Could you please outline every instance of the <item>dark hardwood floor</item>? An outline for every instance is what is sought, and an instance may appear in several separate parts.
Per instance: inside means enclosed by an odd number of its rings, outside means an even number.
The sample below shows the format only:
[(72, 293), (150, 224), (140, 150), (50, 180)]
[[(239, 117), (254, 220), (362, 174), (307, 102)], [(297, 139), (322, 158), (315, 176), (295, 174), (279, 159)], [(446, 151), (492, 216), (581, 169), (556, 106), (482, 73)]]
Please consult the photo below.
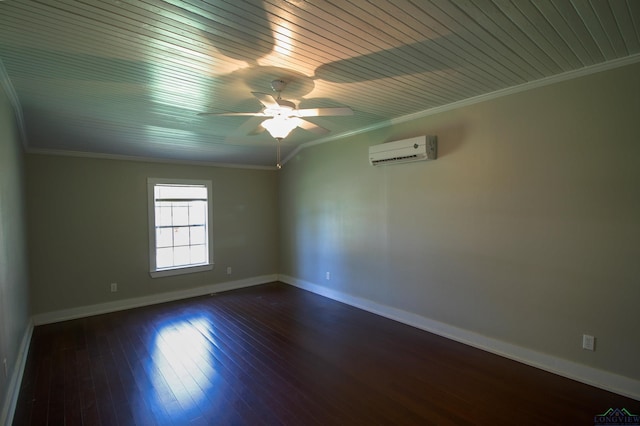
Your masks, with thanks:
[(488, 425), (594, 425), (594, 416), (612, 408), (625, 408), (635, 414), (640, 413), (640, 402), (567, 379), (416, 329), (283, 284), (276, 283), (219, 294), (37, 327), (34, 331), (14, 421), (14, 425), (257, 425), (261, 424), (314, 425), (463, 425), (467, 424)]

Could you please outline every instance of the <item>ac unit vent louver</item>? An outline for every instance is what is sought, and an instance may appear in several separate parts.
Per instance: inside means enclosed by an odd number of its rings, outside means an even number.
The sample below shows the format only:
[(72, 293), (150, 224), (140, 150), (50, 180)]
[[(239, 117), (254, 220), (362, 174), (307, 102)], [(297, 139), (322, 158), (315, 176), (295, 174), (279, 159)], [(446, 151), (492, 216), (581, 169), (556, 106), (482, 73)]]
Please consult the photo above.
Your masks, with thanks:
[(413, 138), (380, 144), (369, 147), (369, 158), (370, 164), (377, 166), (398, 163), (432, 160), (436, 158), (437, 154), (437, 138), (434, 136), (421, 136)]

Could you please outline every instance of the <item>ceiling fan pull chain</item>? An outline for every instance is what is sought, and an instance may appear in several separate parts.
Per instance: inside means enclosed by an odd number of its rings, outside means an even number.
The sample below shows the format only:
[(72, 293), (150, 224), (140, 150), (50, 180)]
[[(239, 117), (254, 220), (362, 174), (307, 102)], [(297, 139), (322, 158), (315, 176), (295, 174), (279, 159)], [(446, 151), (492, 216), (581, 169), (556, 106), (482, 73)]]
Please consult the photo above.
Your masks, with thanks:
[(277, 161), (276, 165), (277, 169), (281, 169), (282, 167), (280, 160), (280, 148), (281, 138), (276, 139), (277, 143), (276, 142), (277, 148)]

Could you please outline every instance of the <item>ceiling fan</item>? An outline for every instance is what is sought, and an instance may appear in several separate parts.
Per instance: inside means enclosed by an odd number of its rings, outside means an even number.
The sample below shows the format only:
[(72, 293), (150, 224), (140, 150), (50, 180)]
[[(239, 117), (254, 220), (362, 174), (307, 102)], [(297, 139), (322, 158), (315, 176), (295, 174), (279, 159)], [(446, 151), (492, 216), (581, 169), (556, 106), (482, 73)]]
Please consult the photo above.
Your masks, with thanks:
[(277, 168), (281, 169), (280, 158), (280, 144), (281, 140), (288, 136), (291, 131), (298, 127), (317, 134), (327, 134), (329, 130), (304, 119), (305, 117), (326, 116), (344, 116), (353, 114), (353, 110), (348, 107), (315, 108), (307, 109), (297, 109), (295, 103), (281, 98), (281, 93), (287, 84), (284, 80), (276, 79), (271, 82), (271, 87), (274, 92), (277, 92), (277, 97), (271, 94), (258, 92), (251, 92), (261, 102), (264, 107), (261, 111), (253, 113), (248, 112), (210, 113), (199, 113), (200, 116), (206, 115), (225, 116), (258, 116), (266, 118), (253, 133), (258, 133), (266, 129), (277, 141)]

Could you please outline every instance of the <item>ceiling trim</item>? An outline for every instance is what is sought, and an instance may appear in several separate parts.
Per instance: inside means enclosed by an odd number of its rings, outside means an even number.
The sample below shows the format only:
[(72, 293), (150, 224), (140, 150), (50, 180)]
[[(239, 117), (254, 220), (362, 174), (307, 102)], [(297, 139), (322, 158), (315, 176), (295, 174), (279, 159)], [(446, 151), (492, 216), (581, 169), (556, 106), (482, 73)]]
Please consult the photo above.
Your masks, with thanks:
[(20, 139), (24, 149), (28, 149), (28, 144), (21, 104), (12, 83), (1, 59), (0, 60), (0, 85), (4, 90), (8, 98), (13, 110)]
[(198, 161), (171, 159), (156, 158), (152, 157), (134, 156), (110, 154), (96, 153), (76, 151), (56, 150), (46, 149), (35, 149), (30, 148), (26, 149), (26, 154), (45, 155), (49, 155), (86, 158), (112, 160), (119, 160), (154, 163), (171, 164), (212, 167), (249, 169), (262, 170), (277, 170), (276, 166), (264, 166), (214, 162)]
[(507, 88), (429, 109), (389, 120), (382, 121), (373, 125), (351, 131), (328, 136), (299, 145), (295, 150), (283, 159), (282, 164), (286, 163), (301, 151), (309, 147), (333, 141), (387, 127), (426, 117), (440, 113), (464, 107), (490, 100), (538, 88), (573, 79), (613, 69), (640, 62), (640, 54), (636, 54), (620, 58), (570, 71)]

